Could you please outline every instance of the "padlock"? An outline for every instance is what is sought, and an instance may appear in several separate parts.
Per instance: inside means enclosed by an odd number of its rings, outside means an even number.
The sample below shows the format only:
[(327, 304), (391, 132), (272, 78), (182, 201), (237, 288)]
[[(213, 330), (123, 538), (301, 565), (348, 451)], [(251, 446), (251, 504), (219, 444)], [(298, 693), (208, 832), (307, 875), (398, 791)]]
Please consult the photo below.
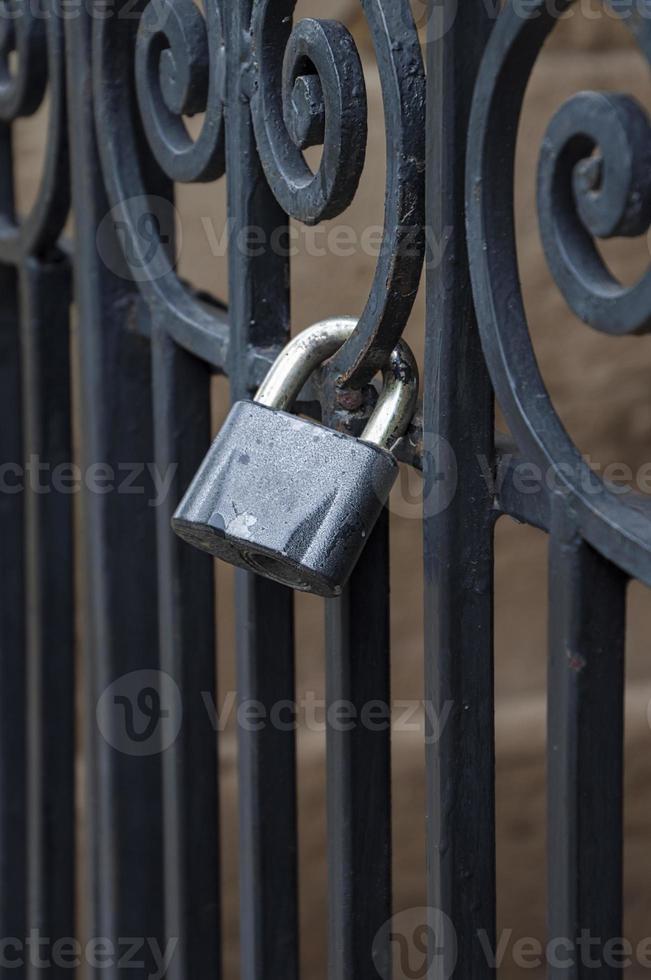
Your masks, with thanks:
[(357, 323), (349, 317), (321, 322), (299, 334), (280, 354), (253, 400), (235, 403), (171, 521), (175, 532), (190, 543), (226, 561), (296, 589), (327, 597), (340, 595), (387, 500), (398, 473), (398, 464), (390, 450), (405, 432), (413, 414), (418, 390), (418, 370), (412, 353), (403, 340), (396, 347), (383, 374), (383, 389), (360, 439), (289, 413), (309, 376), (349, 338)]

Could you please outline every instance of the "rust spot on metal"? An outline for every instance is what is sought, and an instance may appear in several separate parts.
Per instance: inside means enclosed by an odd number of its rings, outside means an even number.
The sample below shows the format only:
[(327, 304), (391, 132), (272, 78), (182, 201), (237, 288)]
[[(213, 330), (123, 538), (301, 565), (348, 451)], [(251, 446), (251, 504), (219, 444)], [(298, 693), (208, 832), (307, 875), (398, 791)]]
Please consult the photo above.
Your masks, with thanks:
[(586, 667), (587, 663), (586, 659), (579, 653), (568, 649), (566, 653), (570, 669), (577, 673), (579, 673)]

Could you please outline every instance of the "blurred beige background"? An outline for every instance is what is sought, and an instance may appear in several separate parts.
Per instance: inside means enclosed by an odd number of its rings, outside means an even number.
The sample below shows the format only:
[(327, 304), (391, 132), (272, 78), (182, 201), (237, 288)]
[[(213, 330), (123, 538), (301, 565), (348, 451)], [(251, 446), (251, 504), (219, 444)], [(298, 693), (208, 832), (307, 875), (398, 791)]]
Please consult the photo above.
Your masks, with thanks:
[[(538, 151), (547, 124), (563, 99), (584, 88), (632, 92), (649, 108), (649, 68), (632, 44), (626, 30), (596, 3), (587, 1), (557, 28), (533, 75), (522, 121), (516, 194), (521, 273), (537, 354), (554, 403), (579, 447), (600, 464), (623, 461), (635, 469), (649, 460), (651, 428), (651, 338), (608, 339), (576, 321), (567, 310), (548, 273), (539, 243), (534, 191)], [(544, 811), (545, 807), (546, 536), (504, 519), (496, 535), (496, 684), (499, 929), (512, 930), (512, 942), (524, 936), (545, 937)], [(651, 691), (650, 606), (647, 589), (633, 585), (629, 604), (626, 801), (626, 936), (634, 944), (651, 933), (651, 734), (646, 717)], [(420, 522), (418, 518), (419, 477), (407, 470), (393, 502), (392, 632), (394, 698), (423, 698)], [(299, 738), (303, 961), (306, 980), (325, 979), (325, 884), (324, 736), (301, 731)], [(357, 314), (365, 303), (374, 269), (373, 259), (358, 250), (348, 257), (309, 254), (325, 243), (329, 226), (301, 238), (292, 269), (294, 331), (330, 314)], [(397, 733), (394, 740), (395, 908), (424, 905), (423, 739), (416, 733)], [(367, 161), (358, 196), (348, 212), (329, 225), (349, 225), (357, 232), (382, 223), (385, 170), (384, 131), (379, 83), (360, 5), (352, 0), (333, 0), (328, 4), (299, 0), (296, 14), (342, 18), (351, 26), (364, 57), (370, 115)], [(227, 299), (226, 256), (213, 254), (224, 225), (224, 181), (216, 185), (179, 188), (178, 201), (182, 239), (180, 272), (195, 284)], [(226, 961), (228, 977), (236, 979), (238, 922), (236, 852), (237, 823), (234, 737), (230, 730), (222, 738)], [(322, 602), (302, 595), (298, 600), (297, 660), (299, 691), (323, 692)], [(221, 698), (233, 687), (232, 578), (229, 571), (219, 567), (219, 667)], [(18, 155), (21, 199), (27, 204), (38, 176), (42, 151), (42, 118), (19, 125)], [(609, 243), (607, 256), (625, 281), (631, 281), (649, 264), (649, 244), (644, 240)], [(422, 289), (406, 334), (422, 364), (424, 341), (424, 302)], [(508, 952), (499, 975), (507, 979), (524, 973), (542, 978), (543, 972), (518, 969)], [(227, 383), (215, 384), (216, 425), (228, 405)], [(424, 4), (419, 0), (414, 11), (422, 24)], [(630, 977), (647, 975), (642, 968), (632, 968)]]

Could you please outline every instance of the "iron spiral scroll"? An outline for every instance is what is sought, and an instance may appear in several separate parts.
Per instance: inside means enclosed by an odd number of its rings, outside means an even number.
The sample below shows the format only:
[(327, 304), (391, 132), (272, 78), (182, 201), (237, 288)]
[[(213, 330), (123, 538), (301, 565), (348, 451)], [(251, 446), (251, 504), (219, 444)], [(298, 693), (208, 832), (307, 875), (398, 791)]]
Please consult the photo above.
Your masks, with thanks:
[[(546, 472), (554, 471), (559, 492), (565, 495), (578, 531), (592, 546), (636, 578), (651, 582), (651, 529), (648, 500), (636, 494), (617, 495), (593, 472), (567, 433), (553, 407), (536, 362), (523, 303), (516, 252), (513, 193), (515, 153), (519, 118), (527, 84), (542, 46), (559, 19), (572, 4), (565, 0), (552, 12), (545, 0), (535, 0), (524, 15), (521, 6), (508, 3), (498, 18), (487, 47), (477, 81), (470, 124), (466, 193), (467, 225), (472, 283), (484, 352), (499, 402), (522, 454)], [(538, 210), (543, 246), (550, 271), (569, 306), (587, 325), (614, 335), (648, 332), (651, 327), (651, 270), (630, 288), (619, 283), (603, 262), (595, 240), (646, 233), (651, 219), (651, 125), (643, 108), (632, 97), (585, 91), (567, 100), (550, 122), (540, 153), (538, 177)], [(651, 22), (636, 16), (632, 23), (635, 38), (646, 58), (651, 62)]]
[[(47, 256), (56, 246), (69, 211), (68, 150), (67, 142), (63, 26), (56, 2), (45, 0), (36, 5), (28, 0), (4, 0), (0, 5), (0, 164), (2, 172), (0, 179), (0, 261), (16, 265), (26, 256)], [(47, 149), (36, 196), (28, 214), (18, 215), (15, 206), (12, 153), (12, 122), (32, 116), (43, 104), (47, 94), (48, 100)]]
[[(226, 84), (228, 59), (244, 49), (245, 55), (240, 66), (260, 160), (268, 184), (285, 214), (308, 225), (339, 216), (354, 199), (364, 164), (367, 132), (367, 108), (364, 76), (356, 43), (344, 24), (331, 20), (307, 18), (293, 22), (296, 0), (254, 0), (246, 39), (228, 37), (229, 23), (218, 0), (206, 0), (202, 10), (191, 0), (153, 0), (141, 6), (137, 23), (101, 18), (94, 24), (94, 78), (95, 110), (104, 175), (110, 202), (129, 231), (139, 285), (151, 309), (179, 343), (225, 366), (229, 339), (228, 316), (201, 303), (177, 278), (169, 248), (160, 246), (152, 257), (137, 232), (152, 193), (172, 199), (174, 182), (211, 182), (225, 174), (225, 144), (229, 137), (229, 95)], [(384, 104), (388, 152), (384, 238), (370, 295), (355, 333), (337, 355), (334, 366), (339, 381), (360, 388), (380, 369), (401, 336), (416, 295), (424, 257), (425, 83), (419, 40), (407, 0), (361, 0), (377, 55)], [(304, 149), (322, 145), (321, 162), (313, 173), (303, 155)], [(199, 136), (192, 138), (182, 117), (203, 113)]]

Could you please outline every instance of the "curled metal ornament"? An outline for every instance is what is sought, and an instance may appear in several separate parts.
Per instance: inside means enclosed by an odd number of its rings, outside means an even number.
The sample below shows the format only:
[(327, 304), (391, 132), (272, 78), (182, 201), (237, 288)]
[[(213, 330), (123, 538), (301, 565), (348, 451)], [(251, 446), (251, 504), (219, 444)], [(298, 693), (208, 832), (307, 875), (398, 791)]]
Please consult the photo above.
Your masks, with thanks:
[[(41, 17), (35, 17), (32, 5), (26, 0), (5, 0), (0, 6), (0, 117), (5, 123), (33, 114), (42, 103), (47, 83), (47, 42), (45, 22)], [(15, 66), (10, 65), (13, 55)]]
[[(135, 53), (135, 70), (136, 88), (142, 122), (152, 151), (163, 172), (172, 180), (182, 182), (213, 181), (224, 174), (223, 100), (225, 57), (220, 10), (213, 2), (206, 5), (206, 20), (193, 0), (151, 0), (145, 8), (139, 23)], [(193, 141), (182, 117), (195, 115), (206, 112), (199, 137)]]
[[(17, 264), (24, 255), (43, 254), (54, 247), (60, 235), (69, 211), (69, 193), (64, 61), (63, 23), (56, 0), (42, 0), (36, 9), (32, 0), (4, 0), (0, 5), (0, 156), (2, 160), (2, 188), (0, 192), (0, 261)], [(46, 152), (36, 198), (28, 213), (17, 217), (14, 211), (14, 194), (11, 161), (11, 124), (19, 118), (33, 115), (42, 105), (47, 91), (49, 97)]]
[[(251, 105), (258, 148), (268, 181), (285, 212), (309, 225), (337, 216), (351, 203), (357, 189), (365, 158), (367, 130), (367, 107), (365, 86), (361, 63), (352, 37), (342, 24), (332, 21), (308, 19), (300, 21), (292, 30), (291, 17), (296, 0), (264, 0), (256, 5), (253, 21), (253, 42), (257, 71)], [(316, 174), (312, 173), (301, 152), (307, 146), (323, 143), (323, 156)]]
[[(95, 119), (101, 163), (110, 206), (108, 225), (120, 230), (120, 242), (127, 266), (124, 273), (137, 282), (154, 319), (160, 321), (179, 345), (186, 346), (208, 361), (215, 357), (223, 365), (228, 340), (226, 319), (223, 312), (200, 301), (179, 279), (175, 267), (175, 216), (172, 181), (207, 180), (223, 171), (223, 134), (221, 77), (223, 73), (223, 41), (217, 0), (205, 0), (206, 21), (192, 0), (150, 0), (137, 24), (132, 18), (96, 18), (93, 23), (93, 80)], [(187, 132), (181, 115), (206, 109), (202, 130), (194, 143)], [(133, 110), (134, 87), (138, 95), (140, 114)]]
[[(367, 131), (367, 104), (362, 69), (354, 41), (343, 25), (329, 20), (305, 19), (292, 26), (296, 0), (255, 0), (252, 25), (254, 76), (252, 86), (251, 107), (259, 153), (269, 185), (287, 214), (309, 225), (337, 216), (352, 202), (363, 169)], [(386, 363), (405, 326), (418, 289), (424, 253), (425, 85), (421, 51), (408, 0), (361, 0), (375, 46), (384, 103), (387, 140), (387, 177), (384, 237), (370, 296), (354, 333), (335, 356), (332, 368), (341, 384), (360, 388)], [(321, 164), (313, 174), (301, 153), (305, 147), (323, 144)]]
[(619, 236), (635, 237), (646, 233), (651, 219), (651, 126), (646, 112), (635, 100), (624, 95), (583, 91), (567, 101), (560, 109), (549, 125), (541, 151), (538, 186), (538, 208), (542, 240), (550, 269), (567, 302), (578, 317), (597, 329), (610, 334), (640, 333), (651, 329), (651, 271), (632, 287), (622, 286), (604, 263), (594, 241)]
[[(493, 30), (477, 80), (469, 130), (466, 194), (468, 247), (474, 299), (484, 352), (501, 408), (522, 453), (555, 479), (558, 492), (566, 496), (580, 535), (621, 568), (644, 581), (651, 582), (651, 524), (648, 502), (634, 494), (617, 495), (592, 471), (568, 435), (554, 409), (537, 366), (527, 322), (519, 279), (513, 209), (514, 166), (518, 123), (527, 84), (542, 45), (569, 4), (566, 0), (552, 11), (545, 0), (533, 0), (524, 17), (521, 5), (507, 2)], [(648, 223), (648, 124), (639, 106), (622, 96), (602, 96), (587, 92), (566, 103), (549, 127), (541, 155), (539, 205), (546, 253), (557, 282), (573, 308), (590, 323), (616, 334), (646, 328), (651, 309), (648, 275), (631, 291), (609, 281), (591, 238), (640, 233)], [(640, 18), (636, 23), (636, 39), (651, 62), (651, 22)]]

